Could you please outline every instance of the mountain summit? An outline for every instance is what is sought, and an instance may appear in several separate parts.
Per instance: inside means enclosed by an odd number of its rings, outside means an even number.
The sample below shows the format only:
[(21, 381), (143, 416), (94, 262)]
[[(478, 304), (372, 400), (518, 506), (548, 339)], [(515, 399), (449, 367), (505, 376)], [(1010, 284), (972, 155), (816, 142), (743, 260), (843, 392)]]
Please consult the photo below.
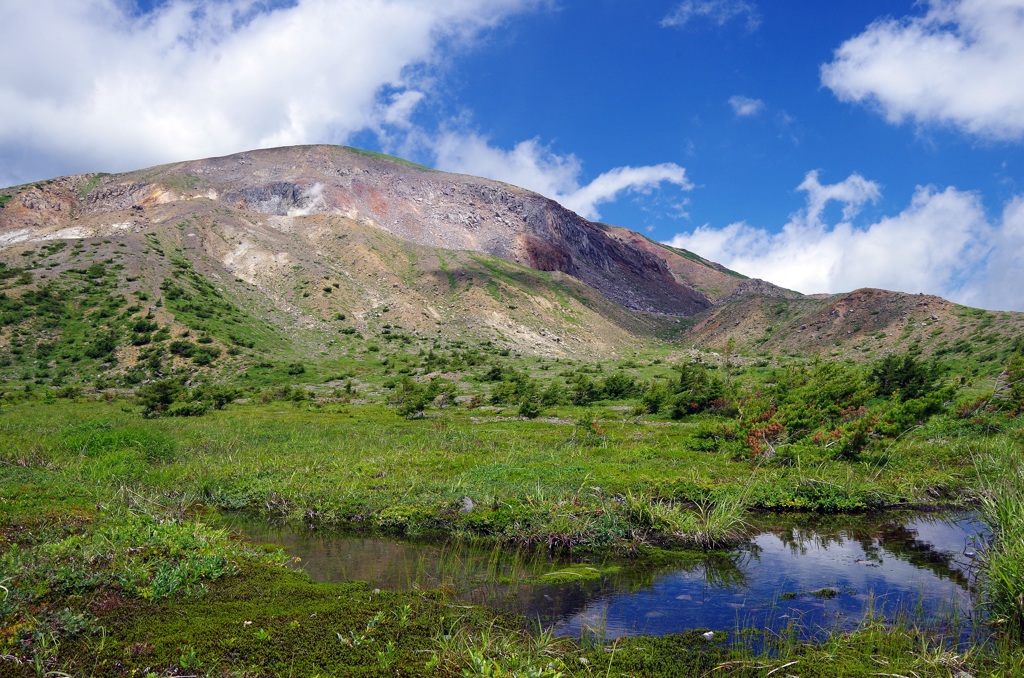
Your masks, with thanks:
[[(140, 231), (171, 218), (168, 206), (196, 203), (222, 215), (255, 219), (270, 227), (305, 239), (312, 235), (304, 225), (324, 223), (298, 219), (314, 215), (340, 218), (385, 231), (401, 240), (433, 248), (485, 253), (541, 271), (559, 272), (572, 276), (628, 309), (679, 316), (693, 315), (713, 305), (710, 295), (696, 288), (732, 288), (734, 279), (721, 268), (636, 239), (624, 231), (588, 221), (543, 196), (497, 181), (435, 171), (393, 158), (338, 146), (310, 146), (271, 149), (174, 164), (114, 176), (92, 175), (66, 178), (38, 186), (17, 196), (2, 214), (5, 241), (108, 235), (126, 230)], [(216, 254), (233, 273), (244, 273), (249, 264), (244, 237), (233, 250)], [(692, 269), (697, 283), (690, 283), (686, 274)]]

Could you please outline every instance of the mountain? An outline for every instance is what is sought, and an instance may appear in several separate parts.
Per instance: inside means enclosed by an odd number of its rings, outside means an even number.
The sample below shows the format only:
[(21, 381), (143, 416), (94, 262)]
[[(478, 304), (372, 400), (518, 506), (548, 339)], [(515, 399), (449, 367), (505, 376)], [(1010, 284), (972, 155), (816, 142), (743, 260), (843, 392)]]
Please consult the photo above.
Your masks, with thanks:
[[(330, 224), (356, 223), (377, 228), (404, 241), (433, 248), (486, 253), (536, 270), (566, 273), (629, 309), (676, 315), (691, 315), (711, 306), (709, 298), (672, 273), (663, 258), (606, 233), (607, 227), (593, 224), (542, 196), (499, 182), (433, 171), (394, 159), (340, 147), (314, 146), (263, 150), (226, 157), (175, 164), (111, 177), (99, 175), (72, 177), (36, 186), (18, 197), (4, 213), (3, 223), (7, 241), (114, 235), (143, 230), (173, 220), (179, 212), (215, 211), (218, 219), (227, 222), (257, 216), (258, 226), (310, 237), (324, 225), (304, 229), (295, 217), (316, 216), (334, 217)], [(246, 269), (244, 253), (216, 253), (228, 268)]]
[(167, 165), (116, 175), (88, 174), (0, 190), (0, 374), (43, 382), (87, 370), (144, 376), (173, 366), (246, 372), (255, 364), (310, 360), (328, 363), (368, 356), (383, 342), (422, 347), (444, 341), (545, 355), (613, 355), (669, 339), (678, 345), (757, 352), (832, 353), (866, 358), (913, 343), (935, 353), (988, 337), (1006, 338), (1021, 331), (1021, 315), (980, 312), (937, 299), (869, 289), (845, 295), (805, 296), (732, 271), (689, 252), (662, 245), (626, 229), (588, 221), (543, 196), (497, 181), (436, 171), (387, 156), (332, 145), (271, 149)]

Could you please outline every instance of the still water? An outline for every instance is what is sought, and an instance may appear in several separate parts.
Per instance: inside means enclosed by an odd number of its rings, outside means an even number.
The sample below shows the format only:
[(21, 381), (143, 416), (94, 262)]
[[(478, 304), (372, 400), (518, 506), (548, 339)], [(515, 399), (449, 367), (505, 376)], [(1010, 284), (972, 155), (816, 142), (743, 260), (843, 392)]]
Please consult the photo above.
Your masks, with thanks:
[(655, 563), (642, 560), (555, 560), (543, 554), (433, 542), (416, 543), (362, 537), (233, 518), (230, 527), (256, 542), (282, 545), (314, 579), (321, 581), (364, 581), (380, 589), (395, 589), (447, 587), (459, 599), (521, 613), (562, 635), (598, 634), (607, 640), (637, 634), (667, 634), (699, 627), (720, 630), (794, 628), (805, 637), (819, 636), (835, 628), (852, 628), (871, 612), (891, 619), (901, 614), (963, 639), (970, 632), (977, 550), (985, 540), (984, 526), (970, 513), (933, 513), (832, 518), (778, 516), (759, 520), (748, 543), (731, 551), (713, 554), (685, 554)]

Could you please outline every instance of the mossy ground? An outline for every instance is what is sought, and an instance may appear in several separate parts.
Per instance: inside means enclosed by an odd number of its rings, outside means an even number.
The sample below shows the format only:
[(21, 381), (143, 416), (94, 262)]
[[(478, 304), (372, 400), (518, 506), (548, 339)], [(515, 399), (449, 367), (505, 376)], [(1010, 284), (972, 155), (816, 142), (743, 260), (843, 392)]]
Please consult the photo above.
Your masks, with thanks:
[(254, 564), (245, 568), (241, 574), (218, 583), (200, 598), (160, 602), (113, 611), (101, 620), (109, 623), (111, 639), (101, 652), (92, 652), (88, 643), (79, 644), (70, 654), (80, 653), (79, 665), (101, 666), (116, 674), (118, 664), (151, 666), (158, 674), (168, 675), (183, 669), (202, 674), (298, 676), (337, 675), (431, 675), (427, 667), (435, 634), (456, 626), (494, 623), (482, 611), (453, 608), (441, 595), (426, 593), (419, 595), (372, 590), (364, 584), (316, 584), (300, 573)]
[[(300, 573), (253, 562), (235, 576), (213, 582), (202, 595), (157, 602), (104, 598), (89, 630), (51, 647), (43, 669), (78, 676), (550, 676), (763, 676), (774, 670), (797, 676), (960, 675), (1016, 676), (1024, 667), (1021, 654), (953, 651), (921, 631), (872, 620), (850, 634), (835, 634), (822, 644), (803, 643), (785, 635), (768, 637), (764, 650), (750, 651), (742, 640), (732, 645), (728, 633), (717, 632), (708, 640), (703, 629), (661, 637), (628, 638), (605, 644), (553, 638), (531, 632), (524, 620), (497, 616), (483, 608), (455, 605), (438, 592), (393, 592), (372, 590), (363, 583), (318, 584)], [(0, 675), (19, 676), (43, 675), (30, 663), (19, 665), (9, 660), (0, 663)]]

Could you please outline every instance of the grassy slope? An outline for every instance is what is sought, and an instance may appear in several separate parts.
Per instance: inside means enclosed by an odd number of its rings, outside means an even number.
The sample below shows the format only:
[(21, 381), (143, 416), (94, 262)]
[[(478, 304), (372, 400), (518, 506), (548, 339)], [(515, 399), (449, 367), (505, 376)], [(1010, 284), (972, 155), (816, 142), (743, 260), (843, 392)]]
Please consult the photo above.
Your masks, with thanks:
[(754, 296), (739, 299), (696, 316), (680, 337), (706, 349), (722, 351), (732, 340), (737, 351), (772, 358), (780, 356), (819, 356), (824, 359), (851, 359), (859, 362), (876, 360), (891, 352), (914, 350), (955, 362), (965, 374), (989, 373), (1002, 367), (1015, 350), (1015, 343), (1024, 331), (1024, 314), (968, 308), (934, 297), (866, 289), (825, 297), (803, 297), (791, 299)]
[[(360, 373), (366, 357), (382, 349), (414, 352), (442, 346), (474, 346), (486, 352), (513, 349), (565, 355), (620, 349), (664, 330), (670, 323), (658, 318), (629, 313), (572, 279), (515, 265), (484, 255), (440, 251), (402, 243), (377, 230), (336, 218), (324, 226), (337, 235), (325, 243), (293, 244), (291, 263), (246, 283), (225, 269), (220, 259), (231, 246), (222, 224), (197, 215), (175, 227), (155, 232), (7, 250), (0, 278), (0, 373), (9, 388), (100, 384), (128, 386), (174, 372), (201, 379), (232, 378), (268, 363), (283, 376), (289, 364), (300, 361), (321, 374)], [(170, 345), (181, 340), (208, 351), (210, 360), (197, 360)], [(312, 254), (314, 246), (327, 248), (328, 254)]]

